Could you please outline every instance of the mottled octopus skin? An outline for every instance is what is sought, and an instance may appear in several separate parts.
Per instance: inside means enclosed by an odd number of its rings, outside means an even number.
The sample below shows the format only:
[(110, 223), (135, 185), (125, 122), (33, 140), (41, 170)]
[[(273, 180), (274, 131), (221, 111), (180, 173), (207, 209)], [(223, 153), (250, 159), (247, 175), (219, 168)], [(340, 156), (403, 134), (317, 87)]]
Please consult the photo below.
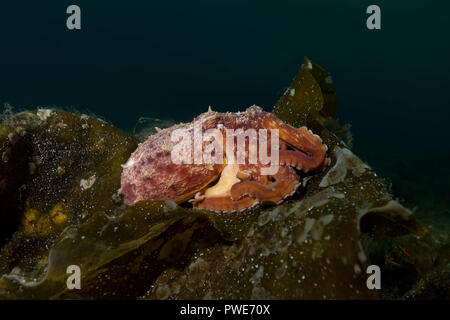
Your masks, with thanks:
[[(284, 123), (273, 114), (266, 112), (256, 106), (252, 106), (244, 112), (238, 113), (220, 113), (209, 110), (196, 118), (190, 123), (182, 123), (160, 131), (156, 134), (151, 136), (137, 148), (123, 167), (119, 193), (124, 195), (124, 203), (133, 204), (139, 201), (150, 199), (170, 200), (179, 203), (185, 202), (190, 199), (194, 207), (207, 209), (220, 212), (230, 212), (243, 210), (261, 203), (280, 203), (287, 197), (295, 192), (300, 183), (294, 167), (305, 172), (320, 170), (330, 161), (326, 156), (327, 147), (323, 144), (320, 138), (305, 127), (295, 128)], [(272, 178), (261, 174), (260, 169), (264, 166), (259, 163), (255, 164), (239, 164), (238, 172), (236, 176), (239, 180), (225, 194), (218, 196), (204, 196), (204, 192), (219, 178), (226, 164), (174, 164), (171, 159), (171, 150), (177, 142), (171, 142), (171, 133), (177, 129), (186, 129), (192, 135), (196, 121), (203, 121), (202, 131), (223, 126), (228, 129), (279, 129), (279, 170)]]

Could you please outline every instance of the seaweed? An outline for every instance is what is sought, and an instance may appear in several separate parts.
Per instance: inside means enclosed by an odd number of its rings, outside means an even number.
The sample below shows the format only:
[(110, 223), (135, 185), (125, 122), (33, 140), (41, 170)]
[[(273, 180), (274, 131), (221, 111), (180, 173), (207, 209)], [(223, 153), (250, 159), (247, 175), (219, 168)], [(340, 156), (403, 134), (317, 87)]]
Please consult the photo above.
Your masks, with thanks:
[[(282, 120), (295, 126), (307, 125), (327, 143), (331, 164), (322, 172), (304, 178), (309, 181), (292, 198), (277, 206), (254, 208), (233, 214), (220, 214), (183, 207), (169, 201), (146, 200), (127, 207), (116, 194), (120, 183), (121, 166), (136, 147), (135, 139), (108, 124), (90, 117), (53, 110), (41, 110), (21, 113), (5, 120), (0, 127), (0, 143), (2, 158), (0, 165), (0, 198), (2, 205), (2, 241), (0, 271), (0, 297), (18, 299), (93, 299), (135, 298), (154, 299), (368, 299), (379, 297), (377, 292), (366, 287), (368, 259), (367, 254), (368, 238), (410, 235), (422, 238), (429, 230), (417, 222), (412, 212), (395, 202), (373, 170), (349, 150), (343, 140), (324, 124), (336, 115), (337, 99), (329, 74), (319, 66), (305, 58), (305, 63), (289, 88), (272, 111)], [(74, 264), (81, 268), (81, 290), (69, 290), (66, 285), (67, 267)]]
[(118, 205), (116, 192), (120, 185), (121, 164), (125, 162), (129, 155), (137, 146), (135, 140), (123, 132), (97, 119), (83, 115), (48, 109), (22, 112), (5, 120), (0, 126), (0, 153), (2, 157), (0, 164), (0, 197), (1, 209), (0, 240), (1, 248), (0, 273), (5, 274), (15, 268), (25, 270), (33, 267), (38, 261), (46, 259), (48, 249), (52, 246), (59, 235), (67, 226), (76, 225), (85, 221), (98, 211), (113, 214)]

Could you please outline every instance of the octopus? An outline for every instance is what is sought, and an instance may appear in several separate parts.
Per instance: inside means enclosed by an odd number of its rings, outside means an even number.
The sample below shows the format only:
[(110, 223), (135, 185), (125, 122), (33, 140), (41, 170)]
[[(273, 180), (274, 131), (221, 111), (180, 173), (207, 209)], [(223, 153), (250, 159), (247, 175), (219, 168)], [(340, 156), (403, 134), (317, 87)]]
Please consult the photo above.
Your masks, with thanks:
[[(140, 144), (123, 166), (121, 177), (121, 186), (118, 192), (123, 195), (124, 202), (129, 205), (148, 199), (170, 200), (179, 203), (190, 202), (194, 208), (205, 209), (217, 212), (237, 212), (259, 205), (277, 205), (295, 193), (307, 176), (323, 170), (330, 162), (327, 156), (327, 147), (322, 141), (320, 137), (305, 127), (295, 128), (283, 122), (273, 114), (264, 111), (255, 105), (243, 112), (233, 113), (223, 113), (215, 112), (210, 109), (196, 118), (190, 123), (181, 123), (165, 129), (157, 129), (157, 133), (148, 137), (146, 141)], [(304, 178), (299, 177), (303, 171)]]

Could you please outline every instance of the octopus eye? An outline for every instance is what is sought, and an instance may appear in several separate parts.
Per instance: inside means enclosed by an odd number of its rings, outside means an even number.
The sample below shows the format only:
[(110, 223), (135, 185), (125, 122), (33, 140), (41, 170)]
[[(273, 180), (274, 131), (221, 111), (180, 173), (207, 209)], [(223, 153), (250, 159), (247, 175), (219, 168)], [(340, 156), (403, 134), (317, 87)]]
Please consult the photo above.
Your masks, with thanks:
[(220, 121), (217, 125), (218, 130), (219, 129), (223, 129), (224, 128), (224, 124), (221, 122)]

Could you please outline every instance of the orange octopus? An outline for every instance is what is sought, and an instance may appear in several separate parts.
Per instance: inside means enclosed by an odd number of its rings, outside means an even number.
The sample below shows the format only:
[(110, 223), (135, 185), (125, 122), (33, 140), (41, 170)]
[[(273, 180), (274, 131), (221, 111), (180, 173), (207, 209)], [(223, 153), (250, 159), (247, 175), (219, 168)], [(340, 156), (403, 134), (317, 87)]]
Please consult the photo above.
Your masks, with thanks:
[[(323, 169), (331, 161), (327, 157), (327, 146), (323, 144), (321, 138), (306, 128), (295, 128), (283, 122), (274, 115), (253, 105), (244, 112), (236, 113), (220, 113), (209, 110), (196, 118), (190, 123), (177, 125), (162, 130), (151, 136), (137, 148), (123, 167), (119, 193), (123, 194), (125, 203), (130, 204), (149, 199), (170, 200), (179, 203), (189, 201), (196, 208), (207, 209), (218, 212), (230, 212), (241, 211), (259, 204), (279, 204), (296, 191), (301, 182), (295, 169), (305, 172), (315, 172)], [(229, 132), (262, 132), (257, 141), (252, 134), (231, 136)], [(196, 136), (196, 126), (203, 133), (216, 128), (215, 135)], [(277, 159), (276, 163), (267, 162), (268, 158)], [(175, 157), (185, 152), (181, 160)], [(255, 160), (255, 154), (261, 156)], [(224, 133), (218, 136), (217, 132)], [(267, 156), (264, 161), (263, 154)]]

